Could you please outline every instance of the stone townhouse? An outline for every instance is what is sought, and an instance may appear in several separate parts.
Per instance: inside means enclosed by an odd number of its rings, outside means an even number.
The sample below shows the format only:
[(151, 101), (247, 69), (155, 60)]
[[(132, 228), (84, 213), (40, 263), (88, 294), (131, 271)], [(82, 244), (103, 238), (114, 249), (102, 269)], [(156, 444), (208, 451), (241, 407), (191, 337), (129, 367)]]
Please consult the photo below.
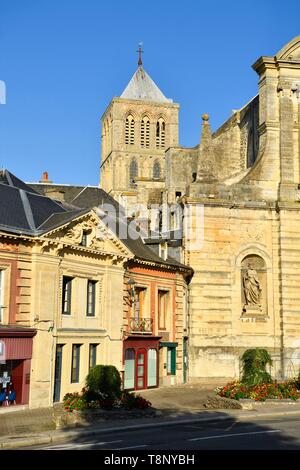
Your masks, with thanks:
[[(169, 371), (179, 382), (183, 381), (183, 366), (182, 347), (184, 332), (184, 312), (183, 298), (192, 270), (171, 259), (157, 257), (140, 239), (129, 240), (118, 238), (116, 227), (122, 223), (117, 216), (112, 224), (107, 224), (107, 214), (95, 205), (111, 200), (100, 188), (88, 188), (84, 198), (85, 188), (78, 188), (76, 196), (81, 193), (82, 208), (78, 196), (77, 203), (59, 200), (60, 192), (51, 187), (51, 193), (56, 199), (42, 195), (6, 170), (1, 170), (0, 177), (0, 284), (1, 301), (0, 338), (0, 386), (4, 388), (11, 379), (17, 391), (17, 404), (28, 404), (32, 407), (47, 406), (62, 399), (65, 393), (80, 390), (84, 385), (87, 372), (94, 364), (114, 364), (122, 374), (127, 370), (124, 352), (126, 340), (131, 336), (141, 338), (139, 351), (136, 351), (136, 361), (139, 362), (138, 354), (142, 354), (144, 361), (143, 383), (139, 382), (139, 376), (131, 388), (146, 388), (150, 386), (158, 386)], [(156, 296), (154, 303), (142, 305), (137, 298), (138, 286), (145, 289), (155, 277), (159, 277), (159, 286), (172, 297), (164, 312), (168, 327), (163, 331), (169, 334), (165, 345), (159, 342), (163, 337), (157, 326), (158, 306)], [(159, 347), (176, 349), (174, 369), (169, 366), (159, 374)], [(132, 305), (128, 276), (135, 277), (137, 283)], [(150, 343), (156, 351), (149, 354), (145, 341), (151, 341), (155, 335), (155, 343)], [(151, 328), (135, 328), (146, 323), (146, 318)], [(148, 380), (148, 368), (151, 372), (152, 382)], [(155, 371), (158, 379), (153, 382)], [(159, 295), (158, 291), (147, 295)], [(143, 268), (149, 273), (143, 275)], [(153, 358), (156, 353), (156, 364)]]

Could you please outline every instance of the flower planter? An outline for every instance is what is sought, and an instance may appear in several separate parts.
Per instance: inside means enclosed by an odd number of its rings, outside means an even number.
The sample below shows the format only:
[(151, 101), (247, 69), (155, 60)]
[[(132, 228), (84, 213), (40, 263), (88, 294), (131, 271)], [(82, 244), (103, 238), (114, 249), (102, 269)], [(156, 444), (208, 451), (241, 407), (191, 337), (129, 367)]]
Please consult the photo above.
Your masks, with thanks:
[(152, 408), (140, 409), (136, 409), (128, 410), (119, 408), (121, 409), (103, 410), (105, 409), (96, 409), (74, 410), (71, 412), (64, 410), (62, 415), (57, 418), (56, 423), (57, 428), (65, 427), (84, 426), (92, 423), (93, 424), (99, 423), (108, 420), (124, 420), (140, 418), (155, 417), (160, 415), (160, 412)]
[(264, 401), (260, 401), (253, 399), (240, 399), (238, 400), (241, 405), (243, 409), (253, 409), (253, 407), (264, 407), (270, 405), (276, 405), (274, 406), (283, 405), (293, 406), (297, 405), (300, 406), (300, 401), (298, 400), (286, 399), (267, 399)]

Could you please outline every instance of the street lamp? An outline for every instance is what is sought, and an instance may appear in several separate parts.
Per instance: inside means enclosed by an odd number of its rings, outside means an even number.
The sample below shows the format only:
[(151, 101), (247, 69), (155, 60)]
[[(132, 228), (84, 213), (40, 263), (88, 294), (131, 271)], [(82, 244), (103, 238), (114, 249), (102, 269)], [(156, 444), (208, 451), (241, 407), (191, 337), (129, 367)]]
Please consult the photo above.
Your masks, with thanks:
[(129, 279), (127, 285), (128, 283), (129, 288), (128, 290), (132, 300), (133, 303), (134, 299), (135, 291), (134, 287), (136, 284), (136, 282), (131, 278)]

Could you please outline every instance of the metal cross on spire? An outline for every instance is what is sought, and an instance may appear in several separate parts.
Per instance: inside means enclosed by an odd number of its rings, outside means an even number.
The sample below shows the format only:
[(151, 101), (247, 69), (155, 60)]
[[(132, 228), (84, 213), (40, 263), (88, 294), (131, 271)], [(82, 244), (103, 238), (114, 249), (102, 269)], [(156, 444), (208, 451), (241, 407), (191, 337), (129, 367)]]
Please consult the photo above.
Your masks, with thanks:
[(142, 66), (142, 54), (144, 51), (142, 49), (143, 44), (141, 41), (139, 44), (139, 48), (136, 52), (140, 53), (139, 54), (138, 66)]

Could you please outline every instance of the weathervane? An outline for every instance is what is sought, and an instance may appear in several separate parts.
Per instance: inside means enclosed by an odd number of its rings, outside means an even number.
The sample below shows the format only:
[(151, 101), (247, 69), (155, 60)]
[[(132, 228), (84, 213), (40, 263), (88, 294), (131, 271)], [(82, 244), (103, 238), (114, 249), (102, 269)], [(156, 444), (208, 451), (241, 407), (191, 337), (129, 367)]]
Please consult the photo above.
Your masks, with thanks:
[(142, 49), (143, 44), (141, 41), (139, 44), (139, 47), (137, 51), (135, 51), (139, 53), (139, 55), (138, 66), (142, 66), (142, 54), (144, 51)]

